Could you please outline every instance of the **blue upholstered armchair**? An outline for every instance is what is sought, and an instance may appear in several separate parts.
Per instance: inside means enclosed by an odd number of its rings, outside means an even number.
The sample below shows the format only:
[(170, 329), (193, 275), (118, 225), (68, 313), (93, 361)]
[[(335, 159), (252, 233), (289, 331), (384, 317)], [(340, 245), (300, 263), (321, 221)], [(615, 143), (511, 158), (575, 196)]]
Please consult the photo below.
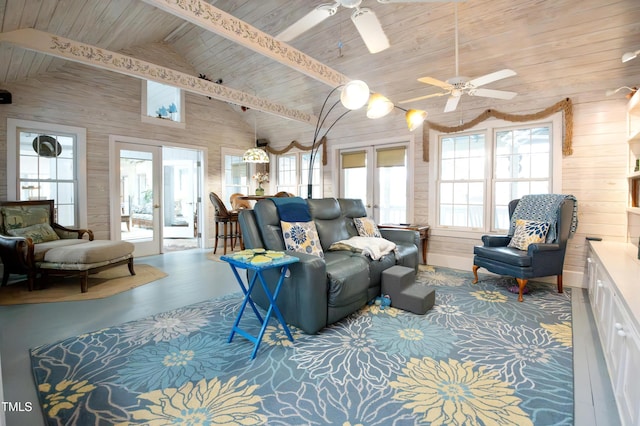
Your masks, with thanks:
[[(549, 195), (544, 198), (540, 196), (526, 196), (521, 200), (527, 200), (518, 208), (521, 199), (512, 200), (509, 204), (510, 230), (508, 235), (486, 235), (482, 236), (483, 246), (474, 246), (474, 257), (473, 272), (475, 278), (473, 284), (478, 282), (478, 269), (482, 267), (493, 273), (515, 277), (519, 287), (519, 294), (518, 301), (523, 302), (523, 292), (529, 279), (539, 277), (556, 275), (558, 292), (563, 293), (562, 277), (567, 241), (571, 233), (575, 232), (577, 225), (576, 199), (572, 196)], [(543, 207), (531, 215), (528, 211), (528, 206), (540, 204), (535, 200), (545, 199), (545, 208), (549, 209), (547, 215), (549, 226), (545, 242), (529, 244), (525, 250), (509, 246), (514, 236), (516, 219), (540, 219), (545, 215)]]

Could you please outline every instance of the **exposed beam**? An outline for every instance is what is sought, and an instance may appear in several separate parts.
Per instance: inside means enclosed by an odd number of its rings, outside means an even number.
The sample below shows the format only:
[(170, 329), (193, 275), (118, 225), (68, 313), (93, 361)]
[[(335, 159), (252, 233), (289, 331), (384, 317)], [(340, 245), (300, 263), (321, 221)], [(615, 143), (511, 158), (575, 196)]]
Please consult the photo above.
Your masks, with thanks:
[(282, 105), (218, 84), (178, 71), (104, 49), (33, 29), (22, 29), (0, 34), (0, 41), (12, 44), (25, 49), (134, 77), (147, 80), (151, 80), (176, 87), (191, 92), (290, 119), (314, 125), (317, 121), (317, 117), (301, 111), (288, 108)]
[(144, 2), (185, 20), (206, 30), (219, 35), (313, 78), (330, 86), (335, 87), (348, 82), (349, 78), (335, 70), (285, 43), (280, 41), (245, 22), (225, 12), (202, 0), (141, 0)]

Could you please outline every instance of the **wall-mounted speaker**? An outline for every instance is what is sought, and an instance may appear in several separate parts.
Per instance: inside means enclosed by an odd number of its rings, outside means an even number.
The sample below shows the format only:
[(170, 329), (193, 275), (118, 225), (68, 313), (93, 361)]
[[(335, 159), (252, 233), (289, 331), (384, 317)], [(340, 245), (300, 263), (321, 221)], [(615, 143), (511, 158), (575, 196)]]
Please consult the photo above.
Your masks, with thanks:
[(0, 104), (11, 104), (12, 102), (12, 97), (11, 93), (5, 90), (0, 90)]

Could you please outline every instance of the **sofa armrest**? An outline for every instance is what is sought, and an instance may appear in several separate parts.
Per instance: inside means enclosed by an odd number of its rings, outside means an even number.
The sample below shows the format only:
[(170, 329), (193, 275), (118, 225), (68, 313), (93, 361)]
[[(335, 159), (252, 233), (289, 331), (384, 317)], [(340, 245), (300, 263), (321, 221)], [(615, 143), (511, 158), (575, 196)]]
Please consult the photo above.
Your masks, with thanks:
[(91, 242), (94, 238), (93, 231), (86, 229), (70, 229), (56, 223), (53, 223), (52, 227), (61, 239), (82, 239), (86, 234)]
[[(287, 323), (302, 329), (305, 333), (314, 334), (327, 325), (327, 275), (325, 262), (321, 257), (290, 251), (285, 251), (289, 255), (297, 257), (301, 260), (290, 265), (288, 275), (283, 284), (277, 300), (277, 304)], [(252, 299), (264, 309), (268, 308), (269, 304), (261, 285), (256, 285), (252, 293)], [(269, 288), (273, 291), (280, 274), (280, 268), (262, 271)], [(255, 272), (248, 270), (248, 277), (250, 280)]]
[(396, 243), (414, 244), (416, 247), (420, 247), (420, 236), (419, 232), (413, 230), (403, 229), (397, 229), (387, 228), (385, 229), (380, 229), (381, 236), (386, 239)]
[(31, 238), (7, 236), (0, 235), (0, 255), (3, 265), (12, 265), (14, 270), (16, 267), (20, 269), (28, 269), (34, 266), (34, 245)]
[(482, 238), (485, 247), (503, 247), (508, 245), (512, 237), (505, 235), (483, 235)]

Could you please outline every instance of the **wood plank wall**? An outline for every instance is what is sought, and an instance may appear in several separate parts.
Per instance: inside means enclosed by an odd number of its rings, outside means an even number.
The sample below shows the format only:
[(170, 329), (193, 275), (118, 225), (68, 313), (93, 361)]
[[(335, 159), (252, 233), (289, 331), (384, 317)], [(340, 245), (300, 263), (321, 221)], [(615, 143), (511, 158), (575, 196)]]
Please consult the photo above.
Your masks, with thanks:
[[(110, 235), (109, 224), (109, 161), (108, 143), (110, 134), (160, 141), (169, 144), (186, 144), (208, 148), (206, 191), (221, 192), (221, 147), (242, 148), (253, 146), (254, 129), (244, 121), (230, 105), (198, 95), (186, 93), (186, 129), (181, 129), (141, 123), (141, 80), (68, 62), (60, 71), (6, 85), (6, 89), (12, 93), (13, 103), (9, 105), (0, 105), (0, 180), (0, 199), (7, 199), (6, 172), (6, 134), (7, 118), (12, 118), (87, 128), (88, 210), (88, 226), (94, 231), (96, 239), (108, 239)], [(146, 54), (158, 58), (167, 58), (164, 65), (179, 69), (188, 69), (173, 52), (160, 45), (151, 45), (145, 47)], [(205, 199), (209, 221), (213, 219), (213, 206)], [(213, 246), (210, 239), (208, 246)]]

